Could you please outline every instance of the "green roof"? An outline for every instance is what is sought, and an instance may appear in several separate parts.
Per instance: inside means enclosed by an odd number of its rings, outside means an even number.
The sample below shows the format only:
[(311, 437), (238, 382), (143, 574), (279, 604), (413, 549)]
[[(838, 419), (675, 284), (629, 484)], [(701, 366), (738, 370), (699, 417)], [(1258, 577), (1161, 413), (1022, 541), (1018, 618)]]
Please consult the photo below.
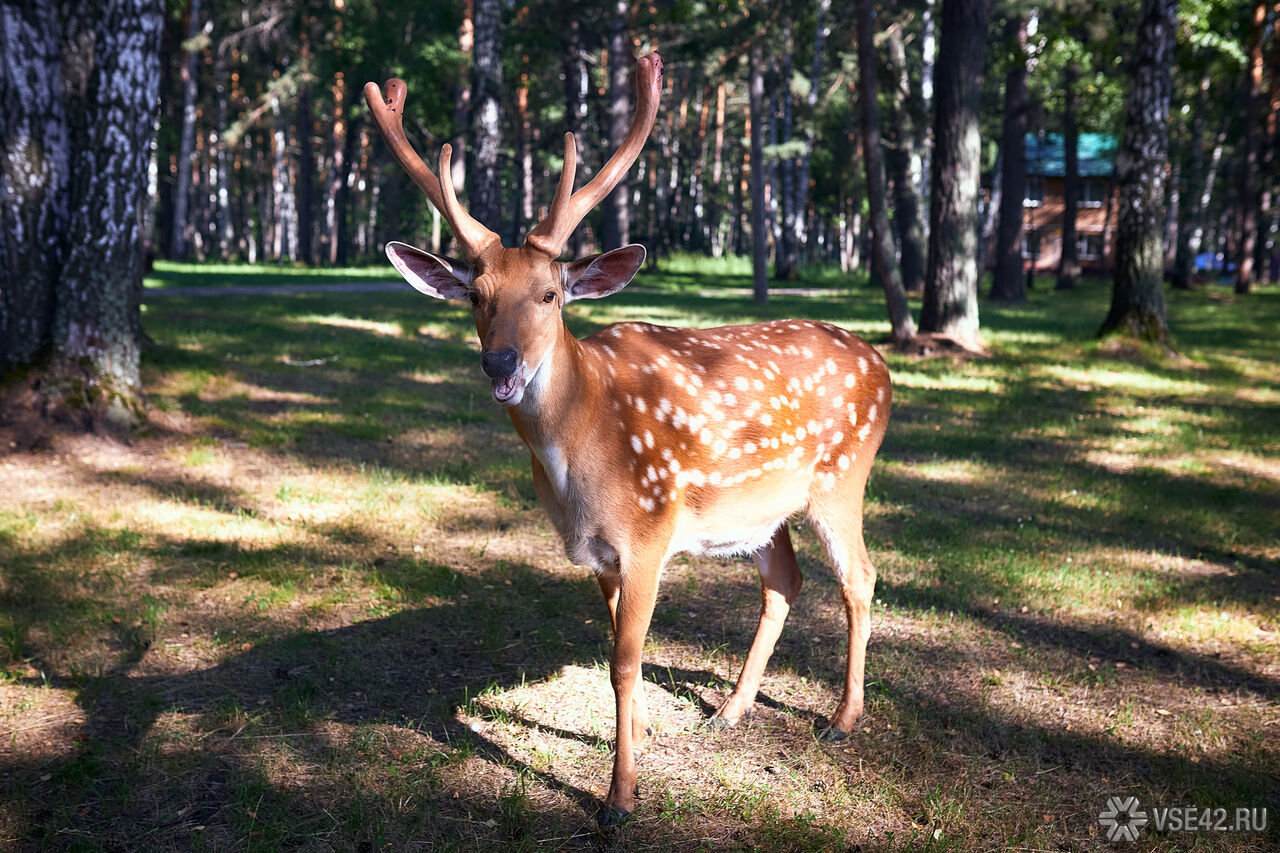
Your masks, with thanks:
[[(1026, 134), (1027, 175), (1060, 177), (1065, 175), (1064, 153), (1065, 147), (1061, 134)], [(1117, 147), (1116, 137), (1107, 134), (1081, 133), (1077, 139), (1078, 172), (1081, 177), (1107, 177), (1112, 173), (1114, 155)]]

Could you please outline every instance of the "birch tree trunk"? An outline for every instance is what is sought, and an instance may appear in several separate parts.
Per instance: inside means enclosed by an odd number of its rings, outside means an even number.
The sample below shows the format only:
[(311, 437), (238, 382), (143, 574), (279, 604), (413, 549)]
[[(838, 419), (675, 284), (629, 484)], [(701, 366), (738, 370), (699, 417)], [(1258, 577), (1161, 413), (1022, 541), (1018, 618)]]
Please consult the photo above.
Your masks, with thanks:
[(1118, 208), (1112, 303), (1100, 333), (1119, 333), (1159, 343), (1170, 343), (1163, 286), (1163, 205), (1168, 157), (1168, 121), (1177, 8), (1177, 0), (1143, 0), (1139, 18), (1135, 51), (1129, 70), (1130, 88), (1126, 101), (1124, 134), (1115, 162)]
[[(16, 388), (26, 388), (22, 404), (44, 418), (69, 421), (80, 427), (132, 426), (141, 413), (139, 372), (142, 254), (140, 250), (139, 205), (146, 193), (147, 156), (158, 100), (162, 0), (99, 0), (61, 8), (9, 0), (0, 5), (0, 42), (5, 73), (0, 78), (0, 101), (6, 110), (1, 163), (5, 217), (28, 231), (5, 227), (0, 245), (4, 371), (9, 381), (17, 368), (27, 373), (22, 385), (5, 388), (6, 403)], [(11, 187), (22, 187), (27, 193), (17, 199)]]
[(989, 0), (943, 0), (941, 49), (937, 60), (934, 147), (931, 172), (930, 229), (926, 280), (920, 331), (948, 336), (965, 347), (979, 345), (979, 323), (977, 297), (977, 205), (980, 165), (979, 101), (981, 93)]
[(472, 72), (472, 89), (471, 142), (474, 155), (471, 162), (469, 213), (482, 224), (500, 235), (503, 230), (499, 159), (502, 142), (502, 115), (501, 8), (499, 0), (475, 0), (475, 35)]

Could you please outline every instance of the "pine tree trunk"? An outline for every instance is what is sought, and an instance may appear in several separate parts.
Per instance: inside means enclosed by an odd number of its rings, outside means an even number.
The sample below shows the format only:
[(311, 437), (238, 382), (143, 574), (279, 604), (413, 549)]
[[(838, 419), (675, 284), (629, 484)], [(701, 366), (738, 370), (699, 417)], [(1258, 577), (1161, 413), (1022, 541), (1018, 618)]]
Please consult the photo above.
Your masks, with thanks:
[(871, 216), (873, 269), (884, 290), (894, 341), (901, 344), (915, 337), (915, 325), (908, 306), (899, 269), (894, 257), (893, 240), (886, 208), (886, 191), (880, 133), (880, 122), (878, 105), (877, 60), (875, 55), (872, 16), (872, 0), (858, 0), (858, 100), (860, 108), (869, 210)]
[(313, 146), (313, 116), (311, 103), (310, 46), (305, 37), (306, 21), (303, 22), (304, 38), (301, 49), (303, 68), (298, 90), (296, 139), (298, 151), (297, 176), (296, 185), (298, 258), (305, 264), (312, 265), (315, 259), (313, 254), (315, 157)]
[(1003, 196), (1000, 208), (997, 244), (997, 259), (990, 296), (994, 301), (1017, 302), (1026, 300), (1023, 281), (1022, 235), (1026, 178), (1026, 140), (1028, 120), (1026, 44), (1027, 28), (1026, 15), (1015, 13), (1007, 20), (1004, 31), (1005, 45), (1009, 52), (1004, 101), (1002, 143), (1003, 162), (1002, 169)]
[(1076, 218), (1080, 189), (1078, 158), (1078, 131), (1075, 112), (1075, 88), (1079, 71), (1074, 63), (1070, 61), (1063, 70), (1063, 112), (1062, 116), (1064, 149), (1064, 202), (1061, 255), (1055, 290), (1072, 290), (1080, 273), (1076, 241)]
[(910, 85), (901, 25), (895, 25), (887, 32), (888, 66), (894, 79), (890, 101), (890, 142), (886, 154), (886, 166), (893, 185), (894, 207), (894, 224), (898, 238), (901, 276), (904, 290), (909, 293), (923, 292), (925, 268), (924, 251), (926, 237), (920, 214), (921, 206), (916, 183), (912, 175), (912, 162), (918, 163), (919, 157), (916, 149), (917, 125), (910, 111)]
[(1255, 279), (1255, 253), (1258, 240), (1258, 213), (1260, 202), (1256, 172), (1259, 162), (1259, 123), (1264, 67), (1262, 48), (1262, 36), (1267, 16), (1266, 4), (1260, 0), (1254, 6), (1248, 64), (1246, 71), (1246, 89), (1245, 130), (1239, 187), (1239, 203), (1241, 211), (1241, 234), (1235, 288), (1237, 294), (1248, 294)]
[[(467, 132), (472, 120), (472, 87), (470, 74), (461, 73), (455, 89), (453, 121), (455, 132), (452, 142), (451, 176), (455, 190), (460, 197), (466, 187), (468, 155)], [(474, 62), (475, 21), (473, 0), (461, 0), (462, 21), (459, 31), (459, 50), (469, 63)]]
[[(0, 3), (0, 36), (6, 73), (0, 76), (0, 101), (5, 109), (3, 173), (5, 188), (20, 186), (28, 191), (22, 201), (5, 201), (6, 213), (33, 230), (14, 235), (11, 227), (0, 240), (3, 313), (5, 372), (26, 368), (25, 387), (35, 393), (27, 402), (44, 416), (85, 427), (133, 425), (140, 413), (139, 351), (142, 254), (140, 250), (139, 207), (145, 196), (148, 152), (158, 99), (160, 35), (163, 23), (161, 0), (99, 0), (51, 11), (50, 5), (19, 2)], [(21, 254), (15, 255), (14, 237), (21, 241)], [(17, 329), (18, 341), (7, 334)]]
[[(631, 57), (627, 35), (628, 3), (624, 0), (615, 0), (609, 23), (608, 61), (609, 81), (608, 99), (609, 131), (608, 135), (610, 152), (620, 149), (628, 129), (630, 106), (628, 74)], [(602, 248), (607, 251), (630, 243), (630, 180), (625, 176), (604, 200), (602, 207), (603, 219), (601, 233)]]
[(763, 90), (762, 53), (760, 45), (756, 40), (749, 49), (749, 83), (750, 157), (751, 247), (753, 274), (753, 296), (756, 304), (762, 305), (768, 302), (768, 244), (766, 229), (763, 151)]
[[(775, 278), (782, 281), (793, 281), (797, 276), (797, 245), (795, 237), (797, 214), (793, 206), (796, 160), (789, 155), (778, 162), (779, 184), (776, 188), (779, 210), (779, 221), (778, 238), (775, 262)], [(779, 78), (781, 121), (779, 142), (785, 146), (792, 141), (794, 118), (792, 89), (791, 85), (793, 70), (793, 41), (789, 27), (785, 27), (782, 41), (784, 54)]]
[(191, 162), (195, 138), (196, 110), (196, 72), (197, 52), (190, 47), (200, 32), (201, 0), (191, 0), (188, 11), (187, 46), (181, 72), (181, 82), (183, 94), (182, 124), (178, 157), (172, 224), (169, 246), (169, 257), (182, 260), (187, 254), (187, 233), (189, 229), (188, 215), (191, 192)]
[(217, 202), (217, 243), (219, 259), (226, 261), (230, 259), (235, 238), (235, 229), (230, 200), (231, 183), (230, 160), (226, 138), (228, 115), (227, 85), (229, 76), (226, 57), (227, 49), (224, 44), (218, 50), (214, 68), (216, 111), (216, 123), (215, 159), (217, 180), (215, 191)]
[(1100, 330), (1103, 334), (1116, 332), (1155, 342), (1169, 343), (1163, 282), (1162, 209), (1168, 159), (1168, 119), (1177, 7), (1177, 0), (1142, 0), (1134, 57), (1129, 68), (1130, 88), (1126, 101), (1124, 134), (1115, 162), (1118, 208), (1113, 294), (1110, 311)]
[(808, 112), (805, 130), (805, 149), (800, 161), (796, 188), (795, 209), (800, 212), (799, 227), (796, 238), (799, 246), (806, 246), (809, 240), (805, 218), (807, 214), (811, 168), (811, 160), (815, 139), (816, 110), (818, 103), (818, 94), (821, 82), (822, 66), (827, 30), (826, 16), (832, 0), (818, 0), (815, 25), (814, 52), (809, 78), (809, 91), (806, 97)]
[(471, 161), (469, 213), (480, 223), (497, 233), (503, 232), (501, 172), (499, 160), (502, 141), (502, 108), (501, 5), (498, 0), (475, 0), (475, 39), (472, 72), (472, 90), (471, 143), (474, 156)]
[(950, 337), (964, 346), (979, 345), (977, 242), (977, 204), (980, 168), (979, 102), (981, 93), (989, 0), (942, 0), (942, 44), (938, 55), (934, 143), (931, 177), (929, 246), (924, 300), (919, 330)]
[[(331, 90), (334, 101), (334, 109), (331, 139), (331, 164), (327, 184), (325, 216), (325, 227), (327, 234), (328, 264), (338, 265), (340, 256), (345, 258), (344, 251), (340, 247), (343, 237), (340, 227), (340, 220), (345, 216), (346, 138), (350, 131), (345, 113), (345, 77), (340, 71), (335, 77)], [(340, 205), (340, 198), (344, 200)]]

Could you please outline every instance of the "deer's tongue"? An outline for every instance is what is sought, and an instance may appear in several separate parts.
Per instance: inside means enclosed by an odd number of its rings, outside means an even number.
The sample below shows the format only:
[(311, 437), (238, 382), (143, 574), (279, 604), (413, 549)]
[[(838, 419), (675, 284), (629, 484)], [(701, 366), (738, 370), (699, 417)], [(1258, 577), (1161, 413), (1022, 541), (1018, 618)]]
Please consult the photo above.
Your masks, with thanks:
[(493, 383), (493, 392), (495, 397), (499, 402), (504, 403), (510, 401), (518, 392), (522, 386), (522, 370), (518, 370), (506, 379), (496, 380)]

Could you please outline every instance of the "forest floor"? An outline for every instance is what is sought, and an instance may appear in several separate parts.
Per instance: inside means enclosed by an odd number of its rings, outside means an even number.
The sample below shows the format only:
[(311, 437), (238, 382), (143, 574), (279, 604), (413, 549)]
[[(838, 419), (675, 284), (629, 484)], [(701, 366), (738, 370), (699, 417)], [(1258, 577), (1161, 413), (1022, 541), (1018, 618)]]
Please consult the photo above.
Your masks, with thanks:
[[(596, 829), (597, 801), (607, 788), (614, 715), (607, 674), (608, 618), (589, 570), (571, 567), (535, 498), (527, 452), (488, 392), (466, 310), (410, 292), (147, 296), (144, 371), (152, 422), (131, 444), (65, 436), (0, 460), (0, 848), (76, 850), (464, 849), (1078, 850), (1112, 848), (1098, 819), (1111, 797), (1136, 797), (1152, 820), (1129, 850), (1259, 850), (1280, 847), (1280, 290), (1239, 297), (1217, 287), (1171, 294), (1171, 323), (1183, 358), (1109, 348), (1092, 336), (1106, 310), (1106, 284), (1087, 281), (1070, 294), (1039, 288), (1023, 306), (981, 306), (989, 358), (917, 360), (885, 351), (895, 378), (894, 414), (868, 489), (867, 540), (879, 574), (867, 668), (867, 710), (850, 740), (832, 745), (814, 738), (842, 685), (844, 621), (836, 582), (810, 530), (795, 531), (806, 583), (779, 642), (753, 715), (732, 731), (702, 727), (735, 678), (754, 631), (760, 589), (750, 561), (676, 558), (667, 572), (645, 651), (645, 691), (657, 733), (640, 764), (641, 797), (633, 820), (611, 831)], [(622, 318), (700, 326), (794, 315), (839, 322), (887, 350), (882, 294), (829, 275), (798, 284), (820, 296), (786, 296), (754, 308), (743, 269), (675, 262), (613, 298), (570, 306), (570, 324), (580, 335)], [(281, 285), (280, 271), (162, 266), (151, 284), (174, 288)], [(1156, 830), (1156, 807), (1208, 808), (1207, 826), (1242, 809), (1268, 809), (1266, 831)], [(375, 280), (386, 272), (330, 271), (327, 281)]]

